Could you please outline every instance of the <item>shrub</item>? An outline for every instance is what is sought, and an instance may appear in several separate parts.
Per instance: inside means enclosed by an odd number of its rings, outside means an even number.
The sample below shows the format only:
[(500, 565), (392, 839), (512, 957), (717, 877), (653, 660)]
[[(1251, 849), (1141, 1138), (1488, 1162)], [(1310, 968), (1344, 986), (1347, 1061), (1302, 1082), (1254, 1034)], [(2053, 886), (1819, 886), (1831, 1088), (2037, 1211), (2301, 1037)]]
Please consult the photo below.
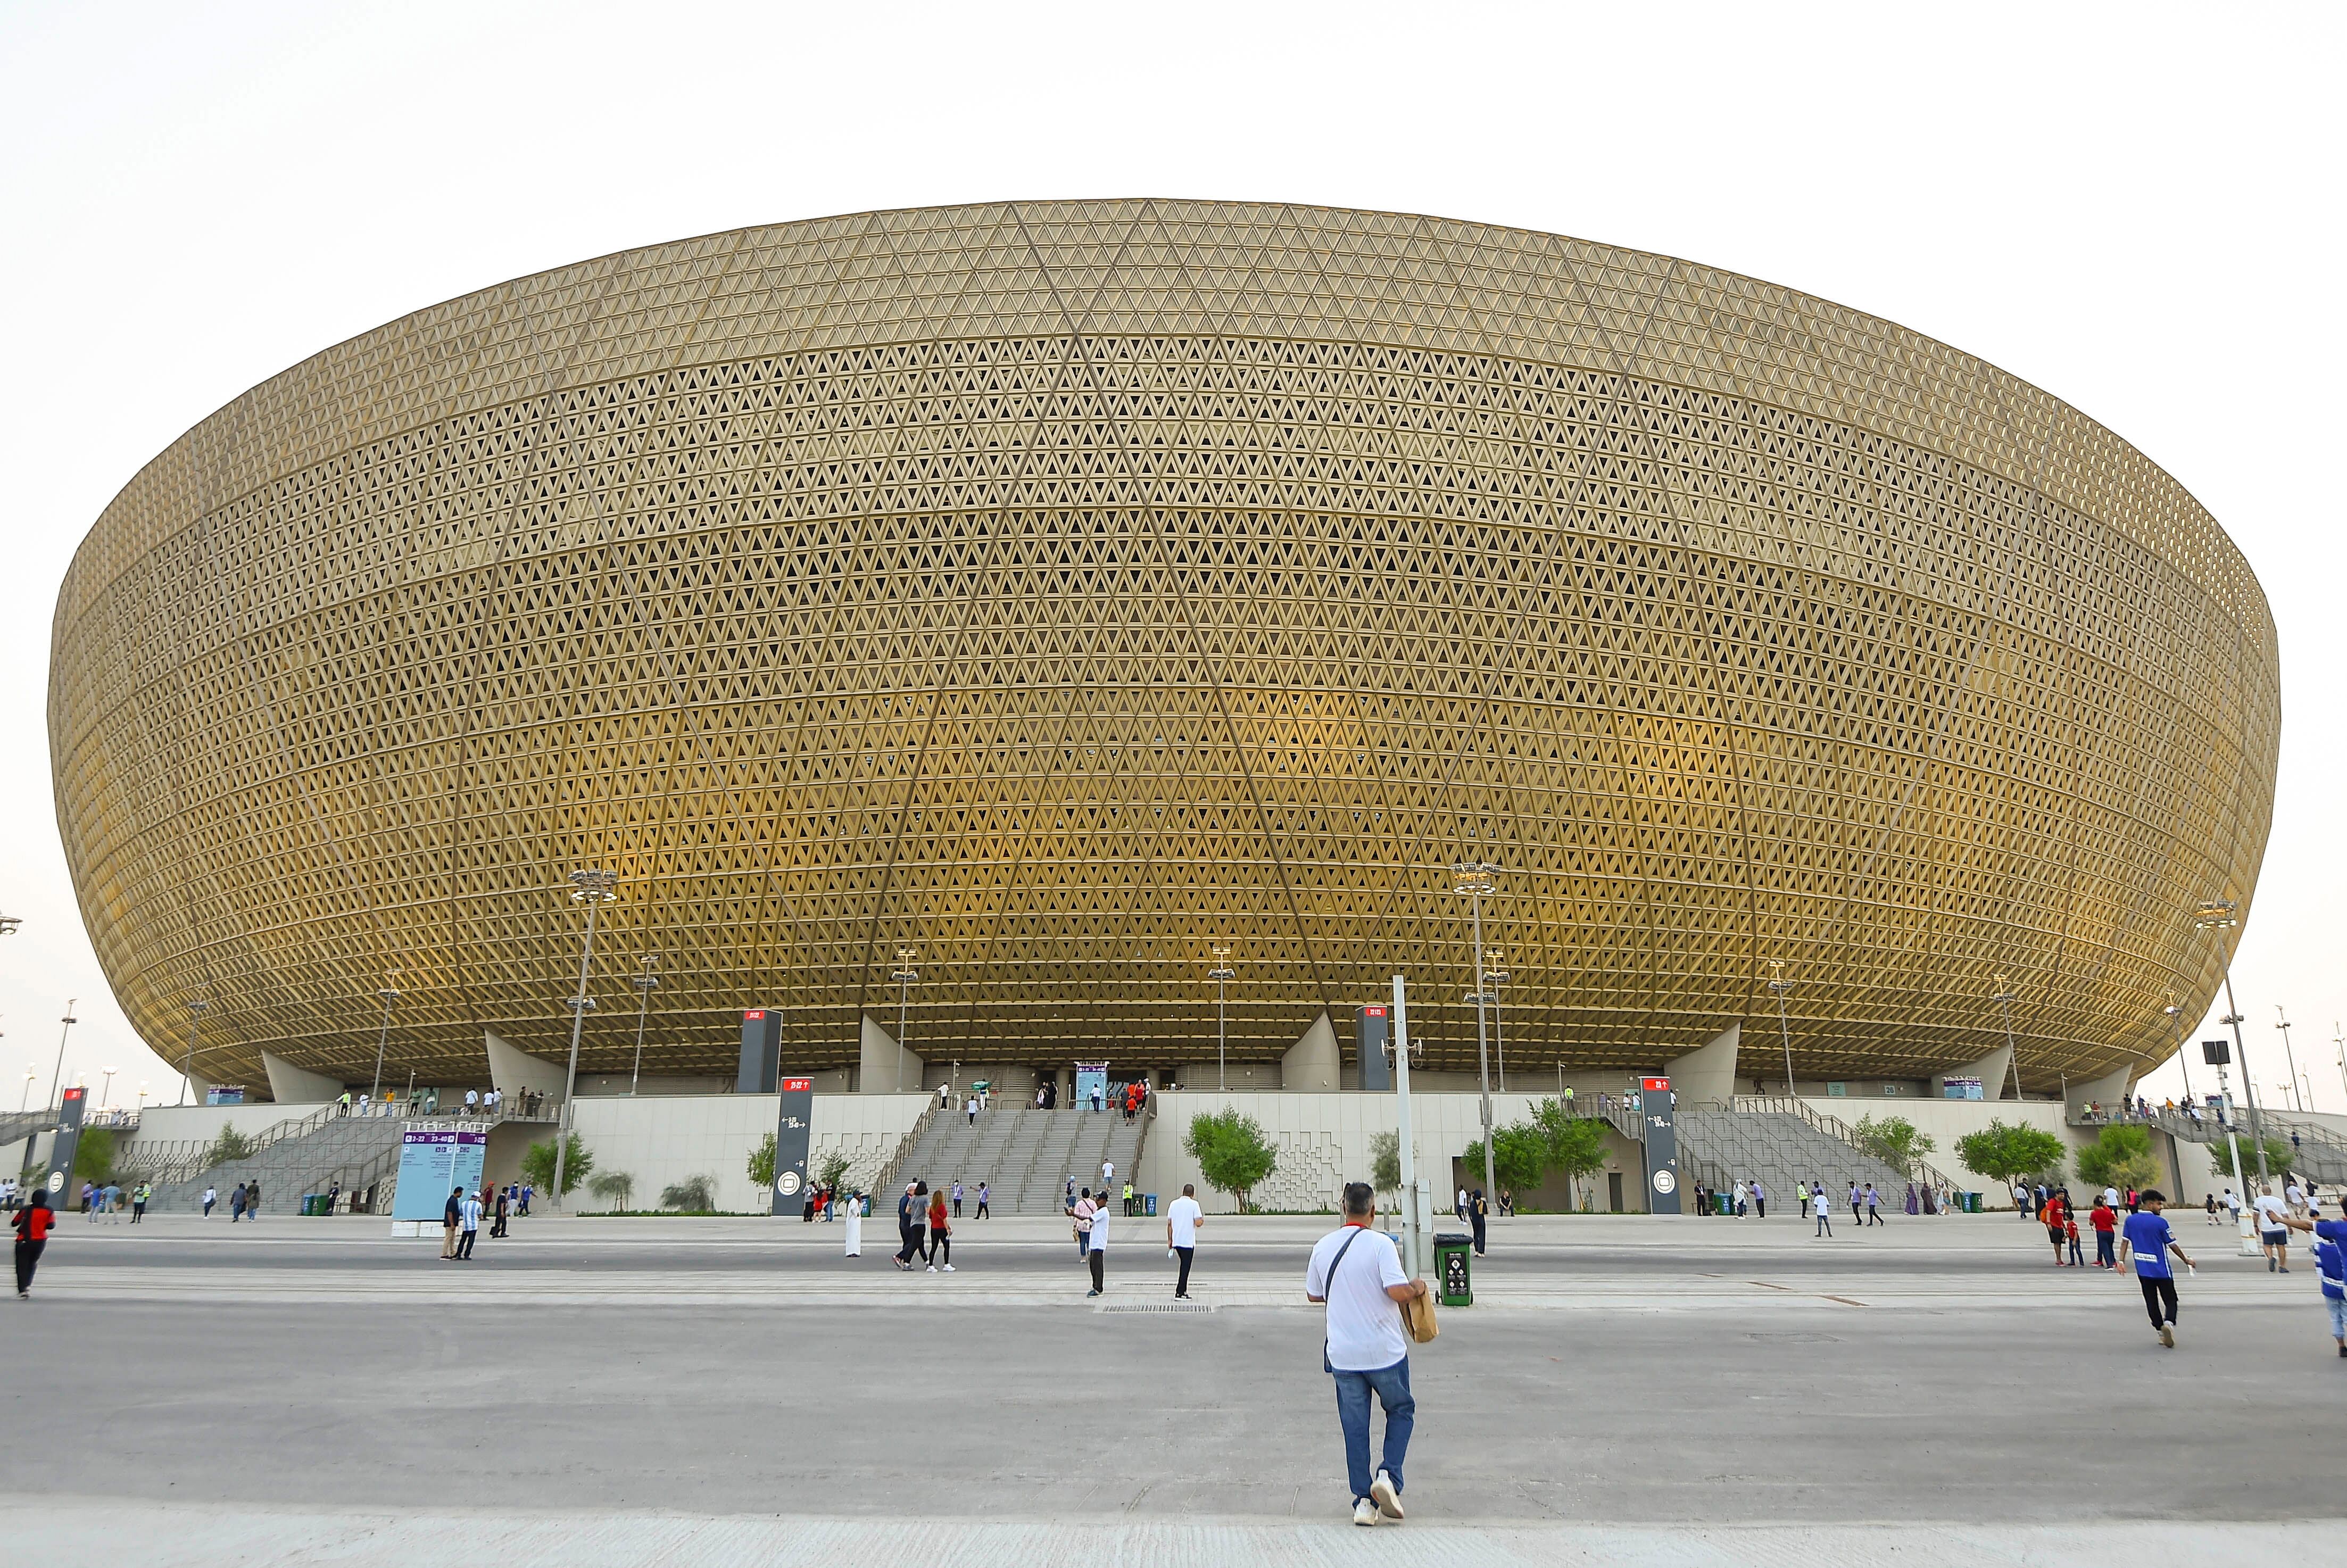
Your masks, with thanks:
[(633, 1178), (630, 1173), (620, 1172), (604, 1172), (594, 1174), (588, 1184), (589, 1190), (597, 1197), (606, 1200), (615, 1212), (628, 1207), (632, 1196)]
[[(521, 1174), (539, 1192), (552, 1194), (555, 1175), (556, 1146), (552, 1139), (532, 1144), (525, 1151), (520, 1163)], [(577, 1132), (565, 1135), (563, 1164), (563, 1195), (577, 1188), (593, 1171), (593, 1159)]]
[(257, 1143), (251, 1136), (240, 1132), (231, 1122), (222, 1124), (206, 1154), (206, 1164), (216, 1165), (251, 1158), (257, 1151)]
[(1276, 1168), (1276, 1153), (1266, 1141), (1258, 1122), (1235, 1111), (1200, 1113), (1193, 1117), (1183, 1147), (1199, 1163), (1202, 1175), (1212, 1188), (1233, 1194), (1243, 1212), (1248, 1204), (1248, 1193)]
[(2146, 1127), (2115, 1124), (2103, 1129), (2096, 1142), (2077, 1152), (2076, 1169), (2081, 1181), (2092, 1186), (2138, 1190), (2157, 1184), (2160, 1177), (2160, 1164), (2153, 1150), (2151, 1133)]
[(1959, 1137), (1955, 1145), (1958, 1157), (1965, 1166), (1982, 1174), (2008, 1184), (2019, 1176), (2044, 1176), (2052, 1182), (2059, 1179), (2064, 1168), (2065, 1149), (2060, 1137), (2025, 1124), (2008, 1124), (1993, 1118), (1988, 1128)]
[(1877, 1119), (1869, 1113), (1861, 1116), (1852, 1130), (1860, 1145), (1901, 1173), (1909, 1173), (1919, 1161), (1935, 1151), (1935, 1142), (1907, 1119), (1896, 1115)]
[(768, 1132), (750, 1153), (747, 1163), (747, 1174), (753, 1184), (763, 1190), (771, 1188), (775, 1179), (778, 1142), (776, 1132)]
[(852, 1161), (846, 1153), (835, 1153), (824, 1157), (817, 1169), (816, 1183), (826, 1189), (837, 1190), (845, 1184), (852, 1172)]
[(664, 1187), (661, 1195), (661, 1203), (663, 1207), (683, 1211), (710, 1211), (715, 1207), (712, 1178), (705, 1175), (693, 1175)]

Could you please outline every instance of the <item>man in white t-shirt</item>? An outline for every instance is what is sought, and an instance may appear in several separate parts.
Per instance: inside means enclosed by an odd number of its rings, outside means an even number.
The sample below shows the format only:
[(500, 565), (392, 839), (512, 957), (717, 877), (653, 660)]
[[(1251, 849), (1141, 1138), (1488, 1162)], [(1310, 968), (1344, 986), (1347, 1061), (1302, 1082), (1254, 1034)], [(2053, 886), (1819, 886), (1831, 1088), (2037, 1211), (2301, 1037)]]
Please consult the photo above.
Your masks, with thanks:
[[(1403, 1463), (1414, 1424), (1415, 1403), (1409, 1386), (1408, 1347), (1399, 1304), (1427, 1295), (1426, 1282), (1408, 1277), (1392, 1240), (1374, 1228), (1374, 1194), (1368, 1184), (1354, 1182), (1343, 1188), (1345, 1225), (1318, 1241), (1310, 1258), (1306, 1281), (1307, 1301), (1327, 1306), (1324, 1367), (1335, 1379), (1356, 1525), (1375, 1526), (1382, 1516), (1400, 1521)], [(1386, 1414), (1382, 1461), (1373, 1476), (1369, 1469), (1369, 1398), (1373, 1389)]]
[(2305, 1218), (2309, 1200), (2307, 1191), (2297, 1180), (2291, 1180), (2284, 1190), (2290, 1215), (2293, 1218)]
[(1178, 1256), (1179, 1271), (1175, 1299), (1189, 1299), (1187, 1286), (1194, 1260), (1197, 1228), (1204, 1224), (1202, 1210), (1194, 1197), (1194, 1184), (1184, 1184), (1182, 1194), (1167, 1210), (1167, 1234), (1169, 1249)]
[(2251, 1203), (2262, 1248), (2268, 1259), (2270, 1271), (2289, 1272), (2287, 1262), (2288, 1219), (2286, 1204), (2273, 1194), (2270, 1185), (2264, 1185)]

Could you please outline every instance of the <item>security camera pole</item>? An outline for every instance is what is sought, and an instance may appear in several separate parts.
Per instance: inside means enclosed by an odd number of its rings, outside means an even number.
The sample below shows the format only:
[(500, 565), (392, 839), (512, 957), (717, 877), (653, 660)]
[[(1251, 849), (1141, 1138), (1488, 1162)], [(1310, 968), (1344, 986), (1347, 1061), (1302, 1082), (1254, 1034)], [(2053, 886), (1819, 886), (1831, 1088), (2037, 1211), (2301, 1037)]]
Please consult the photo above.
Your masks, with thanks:
[(616, 900), (616, 873), (607, 869), (583, 868), (571, 874), (573, 902), (586, 905), (587, 917), (577, 994), (569, 999), (573, 1019), (565, 1094), (557, 1132), (555, 1170), (551, 1200), (557, 1208), (564, 1206), (563, 1190), (567, 1162), (567, 1146), (574, 1122), (575, 1084), (584, 1012), (597, 1004), (587, 992), (596, 919), (600, 906)]

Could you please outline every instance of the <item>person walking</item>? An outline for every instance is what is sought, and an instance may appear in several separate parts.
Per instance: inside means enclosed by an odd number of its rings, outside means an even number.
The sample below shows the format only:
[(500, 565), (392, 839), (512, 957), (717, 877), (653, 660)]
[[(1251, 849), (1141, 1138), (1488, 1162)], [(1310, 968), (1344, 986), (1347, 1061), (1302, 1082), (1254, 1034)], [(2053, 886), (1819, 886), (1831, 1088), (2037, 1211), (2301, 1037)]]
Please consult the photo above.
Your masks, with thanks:
[(956, 1177), (950, 1185), (952, 1216), (958, 1218), (961, 1216), (964, 1199), (964, 1187), (960, 1179)]
[(2169, 1225), (2161, 1214), (2166, 1199), (2156, 1188), (2140, 1194), (2137, 1211), (2127, 1217), (2120, 1245), (2119, 1260), (2122, 1266), (2133, 1262), (2147, 1309), (2163, 1348), (2175, 1348), (2174, 1327), (2179, 1315), (2175, 1279), (2166, 1256), (2170, 1250), (2191, 1269), (2193, 1262), (2175, 1240)]
[(1462, 1185), (1458, 1190), (1454, 1209), (1455, 1216), (1462, 1222), (1466, 1221), (1470, 1195), (1467, 1188)]
[(928, 1272), (932, 1273), (955, 1271), (950, 1262), (950, 1225), (945, 1191), (940, 1189), (931, 1194), (928, 1214)]
[(246, 1184), (245, 1216), (248, 1222), (256, 1223), (261, 1208), (261, 1185), (256, 1177)]
[(894, 1264), (901, 1271), (910, 1272), (910, 1261), (918, 1250), (916, 1228), (919, 1222), (916, 1206), (917, 1183), (908, 1184), (898, 1202), (898, 1222), (900, 1246), (893, 1257)]
[(2081, 1247), (2081, 1235), (2075, 1210), (2065, 1204), (2064, 1209), (2065, 1233), (2067, 1244), (2069, 1266), (2085, 1266)]
[(216, 1187), (208, 1185), (202, 1195), (201, 1205), (203, 1217), (208, 1218), (218, 1200)]
[(484, 1208), (480, 1194), (477, 1192), (465, 1194), (459, 1208), (459, 1239), (456, 1257), (461, 1261), (471, 1261)]
[(976, 1217), (980, 1218), (989, 1217), (989, 1212), (990, 1187), (988, 1182), (982, 1180), (978, 1188)]
[(1115, 1169), (1113, 1160), (1104, 1160), (1102, 1167), (1101, 1179), (1100, 1200), (1102, 1204), (1106, 1203), (1110, 1187), (1114, 1178)]
[[(1343, 1224), (1315, 1245), (1304, 1282), (1308, 1303), (1325, 1306), (1324, 1368), (1334, 1379), (1355, 1525), (1374, 1527), (1383, 1519), (1402, 1520), (1405, 1460), (1414, 1427), (1415, 1400), (1410, 1389), (1407, 1337), (1400, 1316), (1403, 1304), (1427, 1297), (1427, 1283), (1406, 1274), (1392, 1238), (1374, 1228), (1374, 1193), (1368, 1183), (1351, 1182), (1343, 1188)], [(1378, 1466), (1370, 1471), (1370, 1397), (1373, 1391), (1385, 1413), (1384, 1440)]]
[(1868, 1225), (1880, 1225), (1883, 1224), (1879, 1212), (1880, 1195), (1877, 1187), (1870, 1181), (1866, 1186), (1864, 1194)]
[(46, 1188), (36, 1187), (29, 1203), (16, 1212), (11, 1225), (15, 1233), (14, 1255), (16, 1293), (20, 1298), (28, 1298), (36, 1266), (54, 1225), (55, 1217)]
[(232, 1225), (241, 1220), (244, 1216), (246, 1206), (246, 1185), (241, 1182), (232, 1190), (230, 1201)]
[(1092, 1298), (1103, 1295), (1105, 1287), (1104, 1270), (1111, 1220), (1106, 1209), (1106, 1195), (1104, 1192), (1101, 1202), (1092, 1217), (1087, 1235), (1087, 1260), (1092, 1284), (1087, 1295)]
[(1732, 1190), (1733, 1212), (1737, 1218), (1747, 1216), (1750, 1192), (1749, 1185), (1740, 1177), (1736, 1182)]
[(1755, 1178), (1751, 1184), (1751, 1196), (1756, 1218), (1765, 1220), (1767, 1197), (1765, 1188), (1761, 1180)]
[(2208, 1194), (2203, 1196), (2208, 1225), (2214, 1226), (2217, 1223), (2218, 1204), (2215, 1194)]
[(2065, 1266), (2065, 1205), (2057, 1194), (2051, 1198), (2041, 1212), (2040, 1218), (2054, 1251), (2055, 1262), (2057, 1266)]
[(1469, 1214), (1474, 1255), (1479, 1257), (1486, 1255), (1487, 1225), (1489, 1207), (1483, 1189), (1476, 1188), (1471, 1194)]
[(968, 1099), (966, 1107), (969, 1125), (974, 1126), (979, 1109), (979, 1103), (977, 1096), (973, 1093)]
[(1859, 1185), (1854, 1181), (1850, 1184), (1848, 1198), (1849, 1205), (1851, 1210), (1853, 1225), (1862, 1225), (1861, 1205), (1862, 1195)]
[(1830, 1238), (1832, 1235), (1830, 1225), (1830, 1200), (1821, 1185), (1812, 1191), (1812, 1205), (1816, 1225), (1813, 1239), (1819, 1237)]
[(1182, 1194), (1167, 1209), (1167, 1236), (1169, 1249), (1178, 1260), (1178, 1276), (1174, 1296), (1176, 1299), (1190, 1299), (1187, 1289), (1194, 1257), (1197, 1228), (1204, 1223), (1202, 1209), (1195, 1200), (1194, 1184), (1184, 1184)]
[(2097, 1250), (2095, 1266), (2116, 1270), (2115, 1234), (2118, 1220), (2117, 1213), (2106, 1197), (2098, 1199), (2089, 1216), (2089, 1224), (2096, 1235)]
[(1081, 1266), (1088, 1261), (1092, 1224), (1098, 1210), (1092, 1198), (1091, 1189), (1086, 1187), (1071, 1211), (1072, 1232)]
[(846, 1198), (842, 1221), (845, 1229), (844, 1241), (844, 1255), (849, 1257), (860, 1257), (860, 1248), (863, 1205), (859, 1195), (850, 1192)]
[(2289, 1232), (2287, 1210), (2282, 1201), (2275, 1197), (2270, 1184), (2262, 1184), (2252, 1204), (2262, 1249), (2267, 1258), (2270, 1272), (2288, 1272), (2287, 1251)]
[(490, 1234), (493, 1240), (504, 1238), (508, 1235), (508, 1221), (511, 1205), (511, 1187), (507, 1186), (495, 1190), (492, 1226)]
[(463, 1202), (463, 1190), (461, 1185), (453, 1188), (444, 1205), (444, 1244), (441, 1261), (454, 1260), (456, 1255), (458, 1230), (461, 1223)]
[(2339, 1200), (2342, 1219), (2329, 1222), (2320, 1217), (2319, 1201), (2310, 1198), (2308, 1218), (2291, 1218), (2290, 1227), (2312, 1233), (2316, 1238), (2313, 1248), (2321, 1295), (2327, 1309), (2331, 1329), (2340, 1358), (2347, 1358), (2347, 1195)]

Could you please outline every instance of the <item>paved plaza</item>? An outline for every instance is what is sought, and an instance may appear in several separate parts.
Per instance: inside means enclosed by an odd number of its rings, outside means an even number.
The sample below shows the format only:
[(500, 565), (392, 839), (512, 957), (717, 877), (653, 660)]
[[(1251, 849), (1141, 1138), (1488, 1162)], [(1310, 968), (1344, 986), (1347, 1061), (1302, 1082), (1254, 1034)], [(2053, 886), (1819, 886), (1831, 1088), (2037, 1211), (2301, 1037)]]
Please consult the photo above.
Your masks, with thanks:
[(371, 1219), (152, 1219), (137, 1227), (65, 1220), (30, 1302), (14, 1305), (18, 1346), (1, 1407), (15, 1429), (72, 1463), (12, 1469), (0, 1528), (35, 1561), (252, 1562), (735, 1563), (1759, 1563), (2216, 1561), (2266, 1548), (2301, 1561), (2347, 1561), (2335, 1469), (2347, 1365), (2332, 1354), (2310, 1269), (2273, 1276), (2188, 1213), (2177, 1231), (2203, 1266), (2184, 1286), (2178, 1349), (2157, 1348), (2129, 1279), (2052, 1266), (2039, 1230), (2010, 1216), (1908, 1218), (1820, 1242), (1807, 1223), (1598, 1216), (1497, 1221), (1472, 1307), (1444, 1313), (1441, 1337), (1412, 1357), (1419, 1409), (1403, 1527), (1352, 1528), (1317, 1312), (1301, 1302), (1303, 1256), (1323, 1219), (1214, 1219), (1202, 1238), (1194, 1310), (1175, 1310), (1161, 1221), (1117, 1220), (1105, 1299), (1094, 1303), (1061, 1222), (964, 1219), (949, 1276), (894, 1271), (892, 1224), (868, 1224), (862, 1259), (840, 1257), (841, 1227), (787, 1221), (534, 1218), (460, 1265)]

